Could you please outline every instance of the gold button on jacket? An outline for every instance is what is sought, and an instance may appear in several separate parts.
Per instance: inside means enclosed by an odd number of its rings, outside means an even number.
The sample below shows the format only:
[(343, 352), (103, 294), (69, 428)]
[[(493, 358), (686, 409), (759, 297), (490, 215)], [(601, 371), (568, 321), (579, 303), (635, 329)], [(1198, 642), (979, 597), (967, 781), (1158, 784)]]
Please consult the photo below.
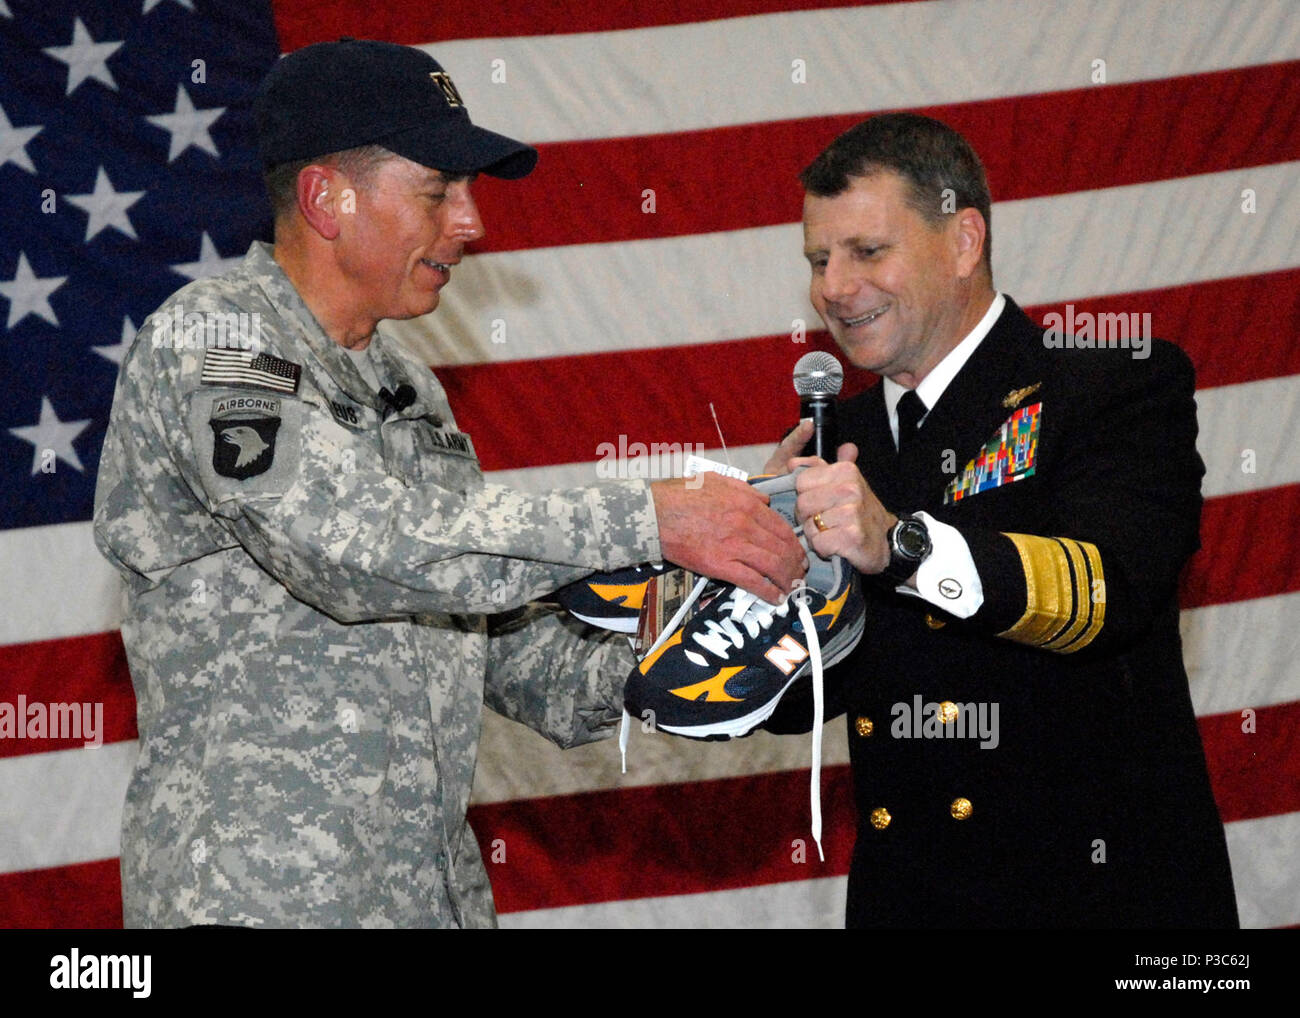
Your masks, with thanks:
[(858, 735), (862, 737), (868, 737), (873, 733), (874, 725), (871, 719), (865, 716), (858, 716), (855, 720), (855, 729)]
[(888, 827), (892, 820), (891, 816), (887, 809), (882, 807), (871, 810), (870, 818), (870, 822), (873, 827), (878, 830), (883, 830)]
[(973, 812), (973, 806), (969, 799), (962, 797), (958, 797), (950, 804), (950, 812), (953, 818), (959, 820), (964, 820), (970, 817)]

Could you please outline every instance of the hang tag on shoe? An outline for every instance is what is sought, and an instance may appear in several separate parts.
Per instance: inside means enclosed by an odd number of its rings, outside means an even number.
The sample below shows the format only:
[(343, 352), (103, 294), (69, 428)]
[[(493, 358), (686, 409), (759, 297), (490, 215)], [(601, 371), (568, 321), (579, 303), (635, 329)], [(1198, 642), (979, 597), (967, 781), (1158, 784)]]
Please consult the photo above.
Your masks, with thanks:
[(698, 578), (695, 574), (683, 569), (675, 569), (649, 579), (643, 600), (633, 651), (639, 662), (649, 653), (690, 594)]
[(687, 478), (707, 472), (714, 472), (743, 481), (748, 480), (748, 473), (738, 468), (725, 463), (705, 458), (692, 453), (686, 457), (683, 473)]

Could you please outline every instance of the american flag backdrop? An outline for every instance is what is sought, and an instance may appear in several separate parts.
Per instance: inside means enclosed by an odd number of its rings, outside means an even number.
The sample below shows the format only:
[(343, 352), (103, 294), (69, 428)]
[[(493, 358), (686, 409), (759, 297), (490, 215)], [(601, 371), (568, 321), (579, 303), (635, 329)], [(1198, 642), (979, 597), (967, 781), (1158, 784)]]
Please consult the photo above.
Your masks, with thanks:
[[(482, 179), (475, 185), (488, 234), (456, 272), (435, 315), (397, 327), (445, 383), (458, 418), (494, 478), (534, 490), (595, 480), (601, 443), (702, 445), (720, 459), (711, 403), (735, 463), (754, 469), (796, 413), (790, 366), (811, 348), (832, 349), (808, 303), (796, 173), (835, 135), (872, 112), (907, 108), (940, 117), (967, 135), (986, 163), (993, 192), (994, 283), (1033, 313), (1150, 313), (1154, 333), (1180, 343), (1197, 365), (1205, 502), (1202, 545), (1183, 582), (1184, 650), (1246, 927), (1300, 925), (1300, 256), (1300, 12), (1292, 0), (920, 0), (841, 7), (817, 0), (676, 0), (644, 6), (551, 0), (516, 5), (328, 0), (0, 0), (0, 450), (0, 927), (119, 926), (118, 817), (136, 747), (133, 697), (119, 634), (120, 586), (90, 535), (94, 479), (120, 357), (146, 315), (186, 280), (222, 270), (268, 228), (249, 116), (248, 94), (279, 53), (345, 34), (426, 46), (452, 75), (476, 122), (539, 146), (540, 167), (520, 183)], [(611, 742), (562, 753), (517, 724), (486, 716), (472, 813), (504, 926), (839, 926), (854, 823), (843, 722), (825, 731), (826, 862), (808, 844), (808, 739), (765, 736), (706, 746), (634, 730), (626, 776)], [(34, 705), (89, 704), (76, 738), (12, 724)]]

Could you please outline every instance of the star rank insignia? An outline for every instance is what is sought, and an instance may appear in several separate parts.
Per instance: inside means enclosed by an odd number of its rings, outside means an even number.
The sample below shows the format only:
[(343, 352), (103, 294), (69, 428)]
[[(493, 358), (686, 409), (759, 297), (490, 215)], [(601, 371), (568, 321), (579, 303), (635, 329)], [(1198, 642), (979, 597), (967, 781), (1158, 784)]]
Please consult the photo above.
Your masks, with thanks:
[(1001, 402), (1004, 408), (1011, 409), (1015, 407), (1027, 397), (1041, 388), (1042, 383), (1039, 382), (1032, 385), (1013, 390), (1006, 395)]

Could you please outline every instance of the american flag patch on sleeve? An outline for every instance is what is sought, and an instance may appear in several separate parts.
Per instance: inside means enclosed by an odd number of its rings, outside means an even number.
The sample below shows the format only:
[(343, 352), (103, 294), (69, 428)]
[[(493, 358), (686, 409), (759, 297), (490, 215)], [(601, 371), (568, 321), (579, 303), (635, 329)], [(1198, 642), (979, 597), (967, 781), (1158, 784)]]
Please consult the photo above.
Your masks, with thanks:
[(234, 350), (210, 349), (205, 352), (200, 383), (207, 385), (230, 386), (248, 386), (292, 394), (297, 392), (302, 366), (268, 354)]

